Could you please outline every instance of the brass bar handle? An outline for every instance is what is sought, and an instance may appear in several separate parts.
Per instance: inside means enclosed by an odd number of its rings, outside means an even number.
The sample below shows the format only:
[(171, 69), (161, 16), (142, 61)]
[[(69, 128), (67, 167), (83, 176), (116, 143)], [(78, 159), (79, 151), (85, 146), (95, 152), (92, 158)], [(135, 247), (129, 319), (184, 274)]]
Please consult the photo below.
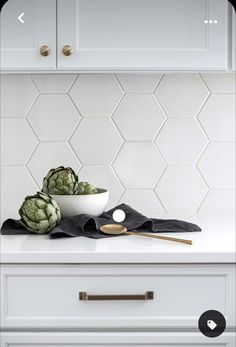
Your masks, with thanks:
[(50, 55), (51, 53), (51, 49), (47, 46), (45, 45), (41, 47), (40, 50), (40, 54), (44, 57), (46, 57)]
[(112, 300), (110, 301), (117, 300), (153, 300), (154, 298), (154, 292), (152, 291), (147, 291), (146, 293), (142, 294), (128, 294), (118, 295), (114, 294), (110, 295), (105, 294), (103, 295), (95, 295), (89, 294), (86, 292), (79, 292), (79, 300), (84, 301), (97, 301)]

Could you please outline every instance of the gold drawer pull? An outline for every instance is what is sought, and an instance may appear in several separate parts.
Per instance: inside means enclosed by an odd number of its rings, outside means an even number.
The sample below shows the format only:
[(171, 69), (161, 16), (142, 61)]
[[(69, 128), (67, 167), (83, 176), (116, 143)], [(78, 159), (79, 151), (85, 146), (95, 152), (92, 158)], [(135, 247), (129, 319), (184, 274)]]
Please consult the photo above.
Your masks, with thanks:
[(45, 45), (41, 47), (40, 50), (40, 54), (44, 57), (46, 57), (50, 55), (51, 53), (51, 49), (47, 46)]
[(153, 300), (154, 298), (154, 292), (152, 291), (148, 291), (144, 294), (134, 294), (114, 295), (106, 295), (108, 294), (100, 295), (93, 295), (89, 294), (86, 292), (79, 292), (79, 300), (86, 301), (106, 300)]
[(73, 48), (71, 46), (67, 45), (65, 45), (62, 49), (62, 51), (63, 55), (68, 56), (72, 55), (73, 53)]

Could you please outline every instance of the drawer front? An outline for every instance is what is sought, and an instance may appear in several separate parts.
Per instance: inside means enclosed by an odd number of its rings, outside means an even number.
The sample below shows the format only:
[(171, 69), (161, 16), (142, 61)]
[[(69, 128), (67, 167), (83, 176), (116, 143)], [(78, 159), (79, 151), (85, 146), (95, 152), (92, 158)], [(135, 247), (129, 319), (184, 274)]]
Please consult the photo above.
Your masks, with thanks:
[(235, 347), (235, 335), (232, 333), (225, 333), (217, 338), (211, 339), (196, 333), (88, 333), (39, 333), (3, 333), (1, 336), (1, 347), (81, 347), (99, 347), (103, 346), (110, 347), (145, 347), (149, 346), (156, 347), (200, 347), (204, 346), (209, 347)]
[[(234, 266), (206, 265), (172, 265), (156, 266), (152, 265), (118, 266), (113, 265), (75, 266), (25, 266), (7, 266), (2, 269), (2, 325), (6, 327), (124, 327), (153, 327), (157, 328), (164, 327), (198, 327), (198, 317), (205, 311), (212, 309), (220, 311), (225, 315), (228, 327), (236, 325), (233, 320), (234, 296)], [(79, 299), (79, 292), (85, 292), (89, 295), (102, 296), (112, 295), (112, 299), (117, 295), (131, 298), (135, 295), (142, 299), (147, 291), (152, 291), (154, 296), (152, 300), (97, 300), (88, 301)]]

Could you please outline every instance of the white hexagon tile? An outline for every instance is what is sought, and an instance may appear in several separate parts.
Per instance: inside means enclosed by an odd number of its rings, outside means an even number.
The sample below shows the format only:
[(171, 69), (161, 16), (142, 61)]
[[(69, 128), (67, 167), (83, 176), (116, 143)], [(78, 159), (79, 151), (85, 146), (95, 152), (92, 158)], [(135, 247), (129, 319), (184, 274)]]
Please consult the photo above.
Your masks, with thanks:
[(38, 141), (32, 130), (29, 125), (24, 119), (16, 118), (6, 118), (1, 120), (1, 165), (25, 165), (36, 147)]
[(155, 147), (151, 142), (126, 142), (123, 146), (113, 163), (113, 167), (119, 177), (125, 188), (142, 189), (151, 189), (155, 186), (165, 167), (165, 164), (161, 156)]
[(37, 148), (28, 164), (28, 168), (30, 172), (35, 179), (40, 188), (42, 185), (42, 181), (43, 179), (51, 168), (55, 168), (62, 165), (72, 167), (77, 173), (81, 166), (79, 161), (74, 153), (68, 143), (58, 142), (52, 143), (54, 142), (48, 142), (46, 143), (41, 143)]
[(37, 88), (41, 94), (64, 94), (68, 92), (72, 85), (76, 77), (76, 75), (68, 75), (62, 74), (64, 75), (59, 75), (53, 74), (55, 75), (45, 74), (47, 75), (41, 74), (43, 75), (40, 74), (36, 75), (31, 75), (31, 77)]
[(153, 190), (134, 190), (136, 189), (129, 190), (127, 189), (122, 196), (120, 200), (120, 203), (124, 203), (128, 204), (139, 211), (141, 213), (148, 216), (158, 218), (165, 215), (165, 211), (159, 200), (157, 196)]
[(168, 166), (163, 175), (158, 183), (156, 188), (156, 192), (163, 204), (167, 211), (171, 213), (179, 213), (184, 212), (191, 213), (196, 212), (205, 196), (208, 190), (207, 186), (204, 181), (197, 169), (191, 166)]
[(81, 114), (85, 117), (101, 117), (110, 116), (120, 100), (123, 94), (123, 92), (120, 86), (113, 75), (109, 74), (81, 74), (78, 78), (74, 84), (70, 92), (71, 96), (78, 108)]
[(215, 217), (219, 217), (222, 218), (222, 212), (225, 216), (229, 215), (234, 216), (235, 212), (235, 192), (234, 190), (226, 189), (213, 189), (209, 191), (198, 212), (199, 215), (207, 215), (214, 214)]
[[(16, 216), (19, 205), (23, 197), (41, 188), (43, 178), (51, 168), (61, 165), (72, 167), (79, 175), (80, 180), (89, 181), (97, 186), (108, 188), (110, 192), (109, 208), (121, 202), (128, 203), (145, 214), (154, 217), (187, 218), (195, 213), (196, 218), (207, 213), (229, 213), (234, 210), (235, 153), (235, 73), (172, 73), (164, 74), (156, 73), (80, 74), (69, 74), (63, 75), (2, 75), (1, 102), (1, 163), (3, 172), (2, 187), (4, 203), (3, 217)], [(11, 186), (9, 182), (15, 181), (22, 183)], [(14, 193), (16, 188), (16, 200)]]
[(30, 111), (27, 117), (28, 121), (34, 129), (37, 135), (41, 141), (66, 141), (71, 135), (73, 131), (80, 119), (79, 114), (68, 95), (40, 95), (39, 97)]
[(154, 96), (151, 94), (126, 94), (119, 105), (113, 114), (113, 118), (125, 139), (126, 141), (135, 140), (152, 140), (162, 125), (166, 117)]
[(8, 218), (19, 218), (18, 211), (25, 197), (28, 195), (34, 194), (38, 189), (32, 178), (29, 174), (26, 168), (22, 166), (6, 166), (1, 168), (1, 217), (2, 221)]
[(30, 108), (38, 95), (38, 92), (34, 85), (29, 76), (25, 75), (1, 75), (1, 117), (25, 117)]
[(132, 74), (126, 73), (121, 73), (116, 75), (123, 88), (126, 92), (131, 93), (135, 92), (142, 93), (148, 92), (152, 93), (156, 87), (160, 80), (162, 76), (162, 74), (149, 73), (150, 74), (140, 73), (137, 74), (133, 73)]
[(124, 189), (119, 180), (111, 168), (107, 166), (83, 166), (79, 173), (79, 180), (82, 181), (88, 181), (98, 187), (107, 187), (105, 188), (109, 190), (109, 203), (107, 207), (107, 209), (109, 209), (113, 207), (117, 204), (122, 193), (123, 193)]
[(70, 141), (72, 146), (79, 158), (83, 165), (101, 165), (110, 164), (113, 159), (119, 150), (122, 144), (122, 140), (117, 130), (109, 118), (83, 118), (75, 132), (72, 137)]
[(225, 73), (220, 72), (222, 73), (205, 73), (201, 74), (201, 75), (204, 80), (210, 91), (214, 93), (219, 92), (224, 93), (226, 92), (235, 93), (236, 81), (235, 72), (229, 73), (231, 72)]
[(156, 90), (155, 93), (162, 106), (166, 112), (170, 117), (194, 117), (198, 112), (200, 108), (206, 99), (209, 93), (208, 89), (200, 78), (198, 74), (185, 73), (185, 74), (174, 73), (172, 74), (166, 74), (161, 81)]
[(198, 118), (210, 139), (210, 140), (215, 141), (233, 141), (235, 138), (235, 116), (236, 112), (235, 107), (235, 94), (211, 94), (206, 103), (199, 114)]
[(199, 168), (206, 181), (211, 188), (235, 188), (235, 142), (211, 142), (199, 162), (198, 165)]
[(157, 137), (155, 142), (160, 151), (168, 164), (186, 164), (193, 165), (198, 159), (200, 155), (206, 146), (208, 142), (207, 138), (198, 124), (194, 119), (169, 118), (160, 132)]

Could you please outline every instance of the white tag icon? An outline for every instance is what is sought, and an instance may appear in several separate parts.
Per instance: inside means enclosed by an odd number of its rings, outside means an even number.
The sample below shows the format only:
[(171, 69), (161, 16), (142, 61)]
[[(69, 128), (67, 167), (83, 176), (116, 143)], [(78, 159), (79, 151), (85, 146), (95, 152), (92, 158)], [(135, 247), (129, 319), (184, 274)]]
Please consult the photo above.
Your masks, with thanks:
[(217, 324), (212, 320), (208, 320), (207, 322), (207, 326), (212, 330), (214, 330), (216, 328)]

